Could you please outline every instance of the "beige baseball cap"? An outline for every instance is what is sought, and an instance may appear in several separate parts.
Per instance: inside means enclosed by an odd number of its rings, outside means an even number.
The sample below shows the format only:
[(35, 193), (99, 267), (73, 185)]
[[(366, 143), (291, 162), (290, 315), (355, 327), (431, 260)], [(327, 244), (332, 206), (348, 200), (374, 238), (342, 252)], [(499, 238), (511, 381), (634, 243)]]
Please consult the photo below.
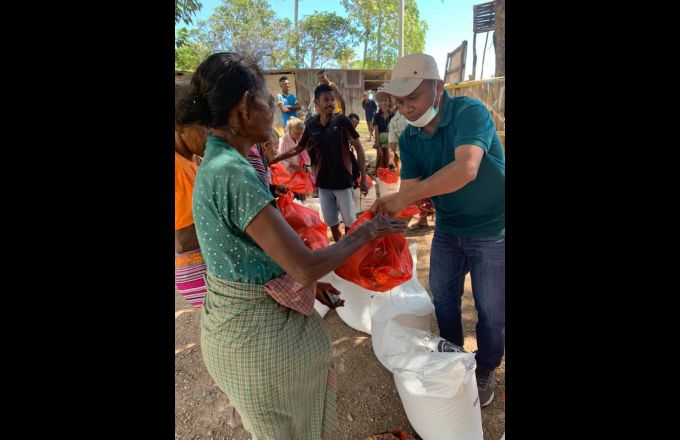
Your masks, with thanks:
[(411, 93), (426, 79), (440, 80), (437, 64), (432, 56), (421, 53), (415, 53), (404, 56), (397, 61), (392, 72), (391, 81), (379, 91), (399, 97), (407, 96)]

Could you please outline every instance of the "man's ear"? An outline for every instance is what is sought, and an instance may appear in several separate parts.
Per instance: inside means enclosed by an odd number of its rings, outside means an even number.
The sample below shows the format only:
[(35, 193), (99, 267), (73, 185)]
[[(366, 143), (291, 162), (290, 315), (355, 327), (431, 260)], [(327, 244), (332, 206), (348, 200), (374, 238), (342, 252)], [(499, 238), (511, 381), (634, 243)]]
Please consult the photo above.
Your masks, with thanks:
[(436, 93), (437, 95), (441, 95), (443, 93), (444, 89), (444, 81), (442, 80), (436, 80)]

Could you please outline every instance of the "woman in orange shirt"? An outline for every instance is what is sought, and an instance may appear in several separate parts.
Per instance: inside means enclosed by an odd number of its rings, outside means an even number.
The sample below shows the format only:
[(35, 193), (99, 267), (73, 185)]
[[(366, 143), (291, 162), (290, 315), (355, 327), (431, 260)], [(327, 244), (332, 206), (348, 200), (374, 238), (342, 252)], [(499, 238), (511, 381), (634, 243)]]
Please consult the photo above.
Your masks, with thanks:
[[(191, 114), (197, 110), (187, 106), (183, 106), (181, 102), (187, 90), (176, 85), (175, 90), (175, 213), (176, 290), (195, 308), (201, 309), (206, 297), (206, 288), (204, 278), (206, 266), (201, 253), (194, 225), (192, 210), (192, 196), (195, 179), (198, 167), (194, 160), (203, 156), (205, 148), (205, 143), (209, 132), (207, 128), (197, 123), (181, 124), (181, 120), (195, 118)], [(233, 405), (229, 404), (226, 409), (226, 422), (231, 428), (236, 428), (242, 425), (241, 418)]]
[[(192, 214), (192, 195), (197, 168), (193, 160), (195, 156), (203, 156), (208, 131), (206, 127), (196, 124), (182, 124), (177, 122), (183, 117), (182, 113), (189, 110), (176, 105), (175, 140), (175, 239), (176, 289), (188, 303), (198, 309), (202, 307), (206, 293), (205, 283), (203, 277), (206, 270), (206, 266), (200, 251)], [(176, 86), (175, 90), (176, 102), (181, 99), (182, 87)]]

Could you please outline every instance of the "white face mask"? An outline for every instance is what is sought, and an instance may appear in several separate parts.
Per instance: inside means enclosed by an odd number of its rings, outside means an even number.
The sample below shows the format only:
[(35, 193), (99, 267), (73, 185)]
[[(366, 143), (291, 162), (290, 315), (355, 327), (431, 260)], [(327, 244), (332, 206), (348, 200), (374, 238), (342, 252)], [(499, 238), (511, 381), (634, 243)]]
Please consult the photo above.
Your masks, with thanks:
[(436, 93), (436, 88), (435, 90), (433, 103), (417, 120), (413, 121), (407, 120), (409, 124), (419, 128), (423, 127), (430, 123), (437, 115), (437, 108), (434, 107), (434, 102), (435, 104), (437, 96)]

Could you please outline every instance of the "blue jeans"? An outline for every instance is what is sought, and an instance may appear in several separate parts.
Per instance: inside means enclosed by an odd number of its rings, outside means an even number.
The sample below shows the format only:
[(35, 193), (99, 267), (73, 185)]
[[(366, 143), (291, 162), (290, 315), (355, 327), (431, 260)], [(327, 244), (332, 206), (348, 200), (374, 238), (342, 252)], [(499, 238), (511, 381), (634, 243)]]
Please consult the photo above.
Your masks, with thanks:
[(338, 190), (318, 188), (320, 205), (325, 222), (330, 228), (339, 224), (338, 211), (342, 216), (342, 220), (344, 224), (345, 228), (350, 228), (356, 219), (356, 209), (354, 201), (354, 192), (352, 187)]
[(461, 306), (465, 275), (470, 271), (473, 297), (478, 316), (476, 331), (478, 350), (476, 354), (477, 369), (481, 372), (490, 372), (499, 366), (504, 352), (505, 324), (505, 235), (470, 238), (460, 238), (444, 232), (440, 228), (435, 228), (430, 257), (429, 281), (434, 300), (436, 314), (441, 337), (463, 347), (464, 339)]

